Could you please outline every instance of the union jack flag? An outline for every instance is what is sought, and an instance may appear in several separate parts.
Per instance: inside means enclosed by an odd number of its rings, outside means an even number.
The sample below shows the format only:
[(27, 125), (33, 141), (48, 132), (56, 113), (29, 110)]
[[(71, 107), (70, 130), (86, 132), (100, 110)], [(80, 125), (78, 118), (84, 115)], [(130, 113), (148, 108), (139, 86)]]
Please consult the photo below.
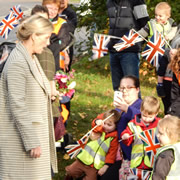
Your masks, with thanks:
[(93, 52), (92, 59), (98, 59), (108, 54), (108, 50), (107, 46), (110, 40), (110, 37), (108, 35), (100, 34), (95, 33), (94, 35), (94, 39), (92, 51)]
[(151, 129), (144, 131), (139, 134), (139, 136), (141, 139), (144, 145), (145, 150), (149, 158), (151, 164), (151, 168), (153, 165), (155, 156), (158, 148), (160, 148), (160, 144), (157, 138), (156, 133), (156, 128), (152, 128), (154, 129)]
[(130, 173), (136, 176), (138, 180), (148, 180), (150, 176), (151, 172), (152, 171), (145, 170), (134, 168), (130, 168)]
[(160, 33), (156, 32), (150, 39), (147, 44), (142, 53), (141, 54), (144, 59), (145, 59), (155, 67), (156, 67), (157, 70), (159, 66), (159, 61), (160, 59), (163, 55), (165, 51), (165, 40)]
[(136, 44), (134, 43), (140, 42), (144, 40), (139, 34), (132, 29), (128, 32), (128, 33), (121, 38), (118, 43), (113, 46), (116, 50), (117, 51), (121, 51), (134, 45)]
[(13, 6), (13, 7), (9, 9), (14, 13), (14, 15), (16, 18), (18, 20), (23, 18), (23, 13), (20, 7), (20, 5), (15, 5), (17, 6)]
[(88, 141), (90, 134), (91, 133), (87, 133), (87, 134), (80, 139), (81, 140), (76, 141), (76, 144), (72, 144), (68, 145), (65, 147), (66, 151), (69, 155), (71, 159), (77, 156), (79, 152), (83, 149), (84, 149), (85, 146)]
[(10, 12), (0, 23), (0, 36), (1, 36), (6, 39), (7, 39), (8, 35), (9, 35), (10, 31), (18, 25), (18, 23), (16, 19), (13, 14), (13, 12)]

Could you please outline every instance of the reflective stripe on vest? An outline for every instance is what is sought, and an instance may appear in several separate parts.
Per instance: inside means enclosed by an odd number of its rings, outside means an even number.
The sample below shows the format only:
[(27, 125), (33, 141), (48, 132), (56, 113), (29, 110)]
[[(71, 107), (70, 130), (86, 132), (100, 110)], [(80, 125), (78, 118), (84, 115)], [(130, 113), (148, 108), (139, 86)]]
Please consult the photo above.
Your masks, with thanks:
[(152, 167), (148, 156), (144, 148), (144, 146), (142, 141), (139, 137), (140, 132), (142, 132), (143, 131), (141, 127), (136, 125), (132, 122), (130, 122), (129, 124), (128, 122), (128, 127), (129, 127), (132, 133), (136, 134), (136, 136), (134, 136), (134, 140), (132, 148), (131, 157), (131, 168), (135, 168), (140, 165), (143, 160), (145, 162), (143, 163), (147, 166), (151, 168)]
[[(175, 159), (172, 165), (171, 164), (171, 168), (166, 178), (166, 180), (180, 180), (180, 162), (179, 164), (180, 160), (180, 142), (178, 143), (177, 143), (173, 145), (165, 146), (159, 149), (156, 155), (155, 159), (158, 159), (156, 158), (160, 155), (159, 154), (169, 149), (173, 149), (174, 153), (174, 159)], [(150, 178), (150, 180), (152, 180), (153, 170)]]
[(62, 50), (59, 54), (59, 63), (60, 69), (63, 69), (64, 71), (65, 67), (65, 52), (63, 51)]
[(165, 80), (172, 81), (173, 73), (171, 69), (167, 67), (166, 70), (165, 74), (163, 79)]
[(150, 32), (149, 35), (149, 39), (151, 38), (156, 31), (158, 31), (158, 32), (163, 34), (163, 36), (167, 35), (170, 31), (172, 26), (173, 21), (174, 20), (170, 18), (165, 25), (163, 25), (159, 23), (157, 23), (155, 19), (152, 19), (149, 21), (148, 22)]
[(108, 137), (110, 138), (105, 139), (105, 133), (103, 132), (101, 136), (98, 140), (91, 141), (88, 143), (87, 144), (80, 154), (78, 154), (77, 158), (84, 163), (84, 164), (89, 165), (93, 164), (96, 169), (99, 169), (103, 167), (105, 163), (105, 157), (109, 149), (111, 141), (113, 140), (113, 137)]
[(178, 82), (180, 86), (180, 74), (175, 73), (175, 75), (178, 81)]
[(62, 19), (63, 18), (58, 17), (58, 20), (54, 22), (52, 22), (53, 24), (54, 29), (52, 33), (55, 33), (57, 35), (59, 32), (62, 26), (62, 24), (66, 23), (66, 20)]

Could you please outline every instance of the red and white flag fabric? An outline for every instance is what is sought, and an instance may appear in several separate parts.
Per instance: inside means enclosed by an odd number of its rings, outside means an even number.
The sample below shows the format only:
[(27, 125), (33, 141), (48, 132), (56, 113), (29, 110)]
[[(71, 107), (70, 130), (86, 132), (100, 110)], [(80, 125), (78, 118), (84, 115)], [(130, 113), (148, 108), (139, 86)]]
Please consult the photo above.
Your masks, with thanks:
[[(148, 180), (151, 174), (151, 171), (140, 169), (134, 168), (130, 168), (130, 173), (135, 176), (132, 177), (132, 179), (133, 180), (133, 179), (144, 180)], [(131, 179), (131, 178), (128, 177), (128, 179)]]
[(134, 45), (139, 42), (144, 41), (144, 38), (132, 29), (120, 39), (118, 43), (117, 43), (113, 46), (116, 50), (117, 51), (121, 51)]
[(21, 9), (20, 5), (17, 5), (13, 6), (11, 9), (10, 7), (10, 11), (12, 11), (14, 16), (15, 16), (17, 20), (19, 20), (23, 18), (23, 14), (24, 14)]
[(82, 149), (84, 149), (84, 148), (88, 141), (90, 134), (90, 132), (88, 133), (79, 140), (74, 144), (67, 145), (65, 148), (67, 153), (68, 153), (71, 159), (77, 156)]
[(166, 42), (162, 35), (160, 33), (156, 32), (150, 39), (147, 44), (142, 53), (141, 54), (144, 59), (145, 59), (151, 64), (158, 69), (159, 65), (159, 61), (160, 59), (163, 55), (165, 51), (165, 44)]
[(14, 29), (18, 24), (18, 22), (15, 16), (14, 17), (14, 13), (11, 11), (5, 18), (1, 20), (0, 25), (0, 36), (1, 36), (6, 39), (7, 39), (8, 36), (12, 29)]
[(94, 35), (94, 39), (92, 51), (93, 55), (92, 54), (92, 59), (98, 59), (108, 54), (108, 48), (107, 46), (110, 40), (110, 36), (104, 34), (100, 34), (96, 33)]
[(154, 129), (151, 129), (144, 131), (139, 134), (139, 136), (141, 139), (144, 145), (145, 150), (149, 158), (151, 165), (151, 167), (153, 167), (154, 159), (158, 148), (160, 148), (160, 144), (157, 138), (156, 133), (156, 128), (152, 128)]

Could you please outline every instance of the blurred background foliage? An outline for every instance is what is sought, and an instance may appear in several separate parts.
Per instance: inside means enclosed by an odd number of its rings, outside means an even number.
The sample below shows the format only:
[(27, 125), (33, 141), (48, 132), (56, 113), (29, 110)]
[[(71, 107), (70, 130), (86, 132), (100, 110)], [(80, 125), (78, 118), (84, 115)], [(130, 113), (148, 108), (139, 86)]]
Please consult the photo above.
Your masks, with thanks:
[[(96, 30), (97, 32), (101, 32), (107, 29), (108, 27), (108, 18), (107, 14), (106, 1), (108, 0), (89, 0), (89, 3), (86, 3), (76, 8), (76, 11), (78, 15), (78, 19), (79, 23), (78, 22), (78, 27), (87, 26), (90, 30), (94, 25), (95, 22), (96, 24)], [(169, 0), (165, 1), (167, 2), (171, 5), (172, 9), (172, 17), (178, 24), (180, 21), (180, 15), (179, 17), (180, 9), (180, 5), (179, 0)], [(147, 8), (150, 18), (153, 18), (154, 16), (154, 9), (156, 4), (162, 1), (160, 0), (146, 0), (145, 3), (146, 1)]]
[[(87, 49), (91, 49), (92, 46), (93, 36), (92, 36), (94, 32), (105, 34), (108, 34), (108, 27), (109, 29), (108, 20), (106, 4), (106, 1), (108, 0), (89, 0), (88, 3), (84, 3), (77, 7), (74, 6), (75, 11), (76, 10), (78, 17), (78, 28), (86, 27), (87, 29)], [(180, 15), (179, 17), (180, 9), (180, 5), (179, 0), (168, 0), (165, 2), (167, 2), (171, 5), (172, 9), (172, 16), (171, 16), (179, 25), (180, 19)], [(154, 13), (155, 5), (160, 2), (162, 1), (160, 0), (146, 0), (147, 8), (149, 15), (150, 18), (154, 18)]]

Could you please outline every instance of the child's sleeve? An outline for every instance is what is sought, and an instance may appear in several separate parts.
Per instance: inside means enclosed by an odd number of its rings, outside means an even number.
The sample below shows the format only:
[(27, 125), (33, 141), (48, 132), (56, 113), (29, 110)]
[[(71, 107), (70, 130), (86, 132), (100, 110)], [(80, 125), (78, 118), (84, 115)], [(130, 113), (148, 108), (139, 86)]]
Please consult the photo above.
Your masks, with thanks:
[(120, 138), (126, 133), (129, 134), (131, 137), (130, 137), (126, 140), (121, 141), (125, 144), (125, 145), (130, 146), (132, 143), (134, 139), (133, 140), (133, 136), (130, 135), (132, 135), (133, 135), (133, 134), (129, 127), (127, 126), (125, 130), (121, 133)]
[(115, 137), (114, 138), (111, 142), (109, 150), (107, 154), (106, 153), (105, 164), (110, 165), (108, 164), (113, 164), (115, 162), (116, 158), (116, 156), (118, 148), (118, 135)]
[(166, 37), (169, 41), (173, 39), (175, 37), (177, 30), (177, 26), (173, 26), (175, 27), (172, 27), (170, 32), (166, 35)]
[(171, 166), (174, 161), (174, 157), (173, 150), (169, 149), (171, 150), (167, 150), (159, 154), (159, 155), (155, 162), (155, 166), (153, 170), (153, 172), (152, 179), (155, 180), (166, 179), (166, 177), (169, 173)]

